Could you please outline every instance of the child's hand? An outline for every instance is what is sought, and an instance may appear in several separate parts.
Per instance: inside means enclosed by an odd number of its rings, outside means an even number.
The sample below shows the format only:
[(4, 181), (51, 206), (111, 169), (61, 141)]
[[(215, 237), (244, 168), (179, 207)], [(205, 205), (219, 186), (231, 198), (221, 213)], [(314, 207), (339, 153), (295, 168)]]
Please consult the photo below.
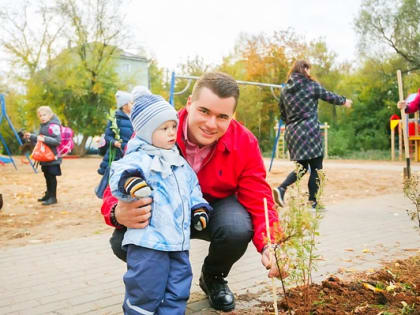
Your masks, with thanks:
[(38, 135), (37, 138), (38, 141), (44, 142), (45, 141), (45, 137), (42, 135)]
[(24, 138), (27, 139), (29, 139), (31, 135), (31, 133), (27, 132), (24, 133)]
[(407, 105), (405, 101), (403, 99), (401, 102), (400, 100), (397, 104), (397, 107), (402, 110), (406, 108)]
[(134, 198), (139, 199), (150, 196), (152, 192), (151, 188), (150, 188), (142, 178), (138, 177), (129, 177), (126, 181), (124, 185), (124, 188), (127, 194)]
[(200, 208), (193, 211), (192, 222), (192, 224), (195, 230), (200, 231), (201, 231), (205, 229), (209, 220), (208, 214), (207, 213), (205, 209), (201, 208)]
[(121, 145), (122, 147), (121, 142), (117, 141), (116, 141), (114, 142), (114, 146), (120, 149), (121, 149)]

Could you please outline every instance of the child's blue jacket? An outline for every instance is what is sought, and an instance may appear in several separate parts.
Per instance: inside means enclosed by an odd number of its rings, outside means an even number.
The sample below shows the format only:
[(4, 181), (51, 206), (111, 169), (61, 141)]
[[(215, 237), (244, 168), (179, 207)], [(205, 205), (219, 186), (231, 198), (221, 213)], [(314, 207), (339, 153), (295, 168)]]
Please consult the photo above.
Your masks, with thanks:
[(184, 164), (180, 166), (172, 166), (172, 171), (165, 179), (160, 172), (149, 170), (154, 157), (138, 149), (143, 140), (136, 137), (129, 141), (126, 154), (123, 158), (111, 164), (110, 185), (112, 194), (120, 200), (131, 201), (132, 198), (123, 192), (121, 187), (127, 178), (133, 176), (141, 176), (152, 189), (152, 215), (148, 226), (143, 229), (135, 229), (129, 228), (125, 234), (122, 245), (132, 244), (161, 251), (179, 251), (190, 250), (190, 234), (191, 212), (199, 208), (204, 208), (211, 212), (212, 209), (202, 195), (196, 174), (184, 159)]

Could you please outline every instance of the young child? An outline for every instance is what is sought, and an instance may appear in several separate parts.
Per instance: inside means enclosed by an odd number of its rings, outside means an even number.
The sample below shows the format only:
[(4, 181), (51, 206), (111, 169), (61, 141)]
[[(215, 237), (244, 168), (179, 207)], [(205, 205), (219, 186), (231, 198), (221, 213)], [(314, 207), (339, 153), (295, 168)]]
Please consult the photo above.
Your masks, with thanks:
[(178, 119), (176, 110), (161, 97), (152, 94), (147, 90), (136, 97), (130, 118), (132, 122), (136, 136), (128, 142), (125, 157), (111, 164), (110, 187), (113, 195), (119, 199), (127, 201), (148, 196), (153, 198), (151, 220), (145, 229), (128, 229), (124, 236), (123, 245), (127, 250), (127, 271), (124, 276), (126, 292), (123, 307), (125, 314), (184, 314), (192, 280), (192, 273), (189, 261), (190, 235), (190, 225), (199, 230), (205, 229), (209, 218), (208, 214), (213, 208), (203, 199), (196, 175), (185, 159), (181, 157), (175, 144), (177, 132)]
[(62, 161), (61, 157), (57, 156), (57, 146), (59, 146), (61, 142), (61, 125), (60, 121), (49, 106), (42, 106), (37, 109), (38, 117), (41, 123), (39, 133), (38, 135), (32, 134), (28, 132), (24, 132), (24, 139), (30, 139), (34, 144), (38, 141), (42, 141), (52, 150), (56, 157), (55, 160), (47, 162), (40, 162), (42, 172), (44, 173), (47, 189), (43, 197), (39, 198), (38, 201), (42, 202), (42, 205), (47, 205), (56, 204), (57, 202), (56, 196), (57, 182), (56, 176), (61, 176), (61, 170), (60, 165)]

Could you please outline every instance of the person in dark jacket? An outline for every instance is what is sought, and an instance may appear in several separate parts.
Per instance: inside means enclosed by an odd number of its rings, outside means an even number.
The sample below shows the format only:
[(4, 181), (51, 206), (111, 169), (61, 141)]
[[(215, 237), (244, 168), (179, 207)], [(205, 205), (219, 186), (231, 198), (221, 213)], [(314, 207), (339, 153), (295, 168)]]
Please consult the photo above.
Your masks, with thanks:
[[(309, 202), (314, 210), (317, 206), (316, 196), (318, 189), (318, 170), (322, 169), (323, 155), (323, 147), (318, 116), (318, 98), (335, 105), (343, 105), (348, 108), (352, 106), (352, 101), (343, 97), (328, 91), (312, 78), (310, 74), (310, 64), (304, 60), (298, 60), (293, 65), (288, 75), (288, 81), (282, 92), (280, 99), (279, 106), (281, 118), (286, 123), (285, 137), (291, 160), (295, 161), (303, 167), (303, 172), (306, 173), (309, 165), (311, 171), (308, 184), (309, 194)], [(273, 195), (275, 200), (280, 206), (284, 206), (284, 197), (287, 187), (292, 184), (297, 180), (297, 176), (296, 171), (292, 171), (279, 187), (273, 189)]]
[(107, 124), (104, 137), (105, 141), (105, 146), (108, 148), (103, 158), (97, 171), (99, 174), (104, 176), (99, 185), (95, 190), (96, 195), (100, 198), (102, 198), (105, 187), (108, 182), (109, 174), (109, 167), (112, 161), (116, 161), (122, 158), (125, 148), (133, 133), (133, 128), (128, 115), (131, 113), (132, 103), (132, 94), (122, 91), (117, 91), (116, 96), (117, 109)]
[(38, 135), (27, 132), (24, 133), (25, 139), (30, 139), (34, 144), (38, 141), (42, 141), (52, 150), (56, 157), (55, 160), (47, 162), (40, 162), (42, 172), (44, 173), (47, 189), (43, 197), (39, 198), (38, 201), (42, 202), (42, 205), (49, 205), (57, 203), (56, 193), (57, 187), (57, 176), (61, 176), (61, 170), (60, 165), (62, 162), (62, 158), (57, 155), (57, 146), (59, 146), (61, 142), (61, 123), (57, 116), (53, 112), (49, 106), (42, 106), (38, 108), (37, 113), (39, 119), (41, 123)]
[(118, 91), (115, 95), (117, 104), (117, 108), (115, 115), (116, 129), (113, 125), (113, 121), (108, 121), (106, 128), (104, 137), (108, 148), (100, 165), (98, 171), (99, 174), (104, 175), (109, 162), (109, 155), (114, 153), (113, 161), (119, 160), (123, 155), (127, 143), (130, 139), (133, 132), (133, 128), (129, 118), (129, 115), (131, 111), (132, 103), (132, 97), (130, 93), (122, 91)]

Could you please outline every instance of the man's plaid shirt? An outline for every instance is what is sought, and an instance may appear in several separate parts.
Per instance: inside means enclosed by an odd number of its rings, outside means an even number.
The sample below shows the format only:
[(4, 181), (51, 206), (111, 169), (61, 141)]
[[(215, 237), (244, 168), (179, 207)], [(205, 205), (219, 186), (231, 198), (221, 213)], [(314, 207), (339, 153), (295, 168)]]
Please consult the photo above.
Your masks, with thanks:
[(346, 98), (328, 91), (318, 83), (305, 77), (305, 76), (299, 73), (293, 73), (290, 77), (286, 85), (283, 90), (280, 98), (279, 107), (282, 120), (286, 123), (285, 139), (290, 153), (291, 160), (295, 161), (312, 159), (323, 155), (323, 148), (318, 117), (318, 99), (321, 99), (332, 104), (341, 105), (345, 104)]

